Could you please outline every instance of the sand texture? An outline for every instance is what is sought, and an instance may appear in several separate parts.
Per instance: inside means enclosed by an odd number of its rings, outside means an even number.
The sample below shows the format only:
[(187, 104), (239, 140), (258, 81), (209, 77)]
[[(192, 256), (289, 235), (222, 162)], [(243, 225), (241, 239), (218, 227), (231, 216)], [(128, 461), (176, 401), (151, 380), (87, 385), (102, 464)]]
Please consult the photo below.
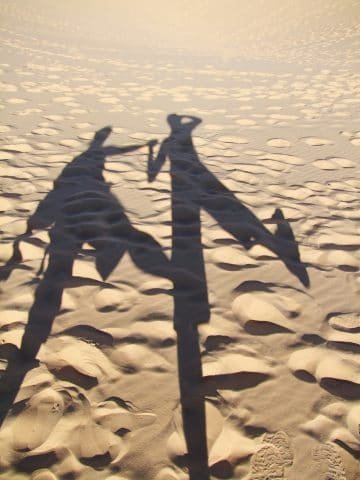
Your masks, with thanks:
[(360, 480), (360, 144), (359, 3), (355, 1), (225, 0), (131, 2), (107, 1), (0, 0), (0, 480), (202, 480), (225, 479), (266, 480)]

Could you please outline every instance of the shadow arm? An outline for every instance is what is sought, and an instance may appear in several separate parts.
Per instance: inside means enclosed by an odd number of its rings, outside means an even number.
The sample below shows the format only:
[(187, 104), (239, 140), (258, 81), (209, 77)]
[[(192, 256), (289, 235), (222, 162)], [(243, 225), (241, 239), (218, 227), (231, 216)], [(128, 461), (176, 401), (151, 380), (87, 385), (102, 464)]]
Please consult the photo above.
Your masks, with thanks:
[(104, 153), (104, 156), (109, 156), (120, 155), (132, 152), (137, 150), (149, 144), (147, 143), (144, 144), (136, 145), (122, 146), (124, 147), (110, 146), (106, 147), (103, 149)]
[(154, 142), (149, 142), (149, 150), (147, 168), (148, 181), (150, 182), (154, 181), (157, 175), (161, 169), (166, 160), (167, 152), (168, 151), (167, 144), (167, 139), (161, 145), (158, 154), (154, 160), (154, 154), (153, 150)]
[(202, 121), (199, 117), (188, 115), (184, 115), (183, 118), (187, 118), (187, 119), (191, 120), (191, 126), (192, 130), (194, 128), (202, 122)]

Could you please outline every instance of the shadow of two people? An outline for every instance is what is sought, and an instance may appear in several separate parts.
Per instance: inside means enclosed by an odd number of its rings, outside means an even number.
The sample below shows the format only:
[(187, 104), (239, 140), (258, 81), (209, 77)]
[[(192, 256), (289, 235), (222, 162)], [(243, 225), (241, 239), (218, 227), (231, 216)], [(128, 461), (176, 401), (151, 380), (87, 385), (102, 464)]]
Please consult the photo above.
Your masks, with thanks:
[[(201, 163), (192, 140), (192, 130), (201, 123), (201, 118), (172, 114), (167, 117), (171, 133), (161, 144), (158, 154), (154, 157), (155, 140), (145, 143), (149, 148), (148, 165), (148, 181), (153, 182), (168, 157), (170, 162), (172, 229), (172, 251), (170, 261), (165, 255), (160, 244), (155, 239), (133, 226), (119, 201), (112, 193), (103, 175), (106, 157), (132, 152), (145, 145), (136, 145), (124, 147), (103, 146), (111, 131), (110, 126), (97, 131), (88, 149), (67, 165), (55, 181), (53, 190), (40, 202), (36, 211), (28, 220), (27, 231), (14, 242), (14, 254), (3, 271), (3, 279), (9, 276), (13, 268), (21, 266), (20, 242), (29, 239), (34, 229), (49, 228), (48, 265), (36, 289), (34, 302), (30, 310), (20, 349), (21, 354), (28, 362), (12, 386), (1, 407), (0, 422), (4, 419), (13, 402), (31, 363), (36, 357), (40, 347), (48, 337), (54, 320), (60, 309), (62, 293), (72, 276), (73, 263), (86, 242), (94, 248), (96, 267), (103, 280), (109, 276), (126, 251), (140, 269), (153, 275), (169, 278), (173, 282), (174, 324), (177, 334), (178, 369), (184, 433), (188, 454), (188, 467), (191, 480), (209, 479), (206, 441), (205, 398), (199, 387), (203, 380), (197, 325), (209, 321), (210, 313), (201, 230), (200, 209), (204, 209), (247, 250), (257, 243), (263, 245), (275, 253), (304, 286), (310, 285), (306, 270), (301, 262), (298, 248), (291, 228), (278, 208), (273, 217), (278, 227), (276, 234), (272, 234), (254, 214)], [(14, 369), (10, 361), (4, 378), (10, 382)]]

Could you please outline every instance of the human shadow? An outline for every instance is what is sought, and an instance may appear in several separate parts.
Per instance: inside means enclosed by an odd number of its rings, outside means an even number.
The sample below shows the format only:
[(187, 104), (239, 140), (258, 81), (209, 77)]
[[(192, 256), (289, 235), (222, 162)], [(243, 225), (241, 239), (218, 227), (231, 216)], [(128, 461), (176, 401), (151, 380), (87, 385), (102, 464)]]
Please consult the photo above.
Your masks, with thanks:
[[(134, 145), (121, 147), (103, 145), (112, 131), (109, 126), (97, 131), (87, 150), (72, 160), (63, 170), (54, 183), (54, 187), (39, 204), (33, 215), (28, 219), (26, 232), (14, 241), (14, 255), (2, 269), (2, 280), (8, 278), (13, 270), (21, 265), (21, 242), (30, 240), (34, 230), (49, 229), (50, 242), (47, 249), (48, 263), (36, 288), (34, 300), (28, 315), (28, 319), (22, 339), (20, 351), (14, 351), (11, 345), (3, 346), (1, 353), (9, 362), (2, 378), (2, 386), (3, 392), (0, 403), (0, 426), (14, 402), (26, 373), (36, 364), (36, 357), (41, 346), (48, 339), (54, 319), (60, 312), (63, 291), (72, 279), (73, 264), (86, 243), (92, 247), (97, 271), (105, 281), (120, 261), (125, 252), (129, 253), (134, 263), (142, 270), (154, 275), (170, 278), (170, 264), (160, 245), (149, 235), (135, 228), (131, 223), (118, 199), (111, 193), (110, 186), (105, 180), (103, 173), (106, 157), (132, 152), (145, 145)], [(146, 145), (151, 146), (154, 141), (150, 141)]]
[(201, 119), (193, 116), (170, 114), (167, 118), (171, 131), (169, 136), (163, 141), (156, 157), (149, 155), (148, 170), (148, 180), (152, 183), (168, 157), (170, 164), (172, 224), (172, 253), (171, 260), (173, 269), (185, 269), (192, 281), (186, 284), (174, 277), (174, 324), (177, 335), (179, 385), (184, 434), (187, 447), (187, 464), (191, 480), (208, 480), (209, 476), (205, 411), (205, 395), (215, 390), (214, 386), (239, 389), (258, 383), (265, 378), (244, 378), (240, 375), (232, 375), (209, 379), (203, 378), (197, 325), (209, 321), (210, 312), (201, 234), (201, 209), (206, 210), (222, 228), (234, 236), (237, 241), (247, 249), (257, 244), (261, 244), (276, 254), (286, 266), (289, 271), (297, 277), (304, 286), (309, 286), (309, 279), (305, 268), (301, 262), (298, 248), (291, 228), (280, 209), (276, 209), (273, 219), (277, 226), (276, 234), (272, 234), (254, 214), (201, 163), (193, 143), (192, 130), (201, 123)]

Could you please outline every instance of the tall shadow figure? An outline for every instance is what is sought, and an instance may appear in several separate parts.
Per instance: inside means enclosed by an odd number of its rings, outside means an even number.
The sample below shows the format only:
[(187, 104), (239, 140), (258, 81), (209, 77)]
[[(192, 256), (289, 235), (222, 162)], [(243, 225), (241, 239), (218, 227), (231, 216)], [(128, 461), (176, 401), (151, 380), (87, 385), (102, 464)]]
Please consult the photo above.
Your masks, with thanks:
[[(280, 209), (276, 210), (273, 217), (278, 227), (276, 234), (272, 234), (253, 213), (236, 198), (199, 160), (191, 135), (194, 128), (201, 123), (201, 119), (193, 116), (180, 116), (172, 113), (167, 118), (171, 131), (169, 136), (163, 142), (156, 158), (150, 155), (148, 165), (148, 180), (152, 183), (168, 157), (170, 164), (170, 170), (172, 194), (172, 269), (186, 269), (193, 281), (185, 283), (174, 277), (174, 323), (177, 334), (179, 383), (184, 433), (187, 449), (187, 461), (191, 480), (209, 480), (209, 475), (205, 415), (205, 379), (202, 375), (201, 358), (197, 328), (198, 324), (208, 322), (210, 313), (201, 236), (200, 209), (205, 209), (218, 223), (221, 227), (232, 235), (247, 249), (256, 244), (263, 245), (275, 253), (284, 263), (290, 272), (298, 278), (304, 286), (309, 286), (309, 279), (306, 271), (300, 260), (298, 249), (290, 226), (286, 221)], [(217, 388), (221, 388), (221, 384), (230, 386), (226, 374), (217, 379)], [(237, 388), (244, 388), (243, 379), (239, 378)], [(230, 383), (235, 389), (236, 378), (232, 378)]]
[[(59, 312), (64, 289), (72, 278), (72, 270), (74, 262), (86, 242), (94, 248), (96, 268), (103, 280), (107, 279), (127, 250), (136, 265), (142, 270), (154, 275), (170, 278), (170, 264), (160, 245), (149, 235), (133, 227), (118, 199), (110, 192), (110, 185), (106, 183), (103, 174), (106, 157), (133, 152), (144, 145), (137, 145), (121, 147), (103, 145), (112, 131), (109, 126), (97, 131), (88, 149), (66, 166), (54, 183), (54, 188), (40, 203), (35, 212), (28, 220), (26, 233), (15, 240), (13, 256), (3, 270), (1, 279), (6, 279), (14, 268), (18, 268), (21, 263), (20, 242), (30, 238), (33, 230), (49, 228), (50, 243), (47, 250), (48, 258), (48, 265), (36, 289), (34, 301), (30, 310), (20, 349), (20, 368), (18, 354), (10, 361), (2, 379), (3, 384), (7, 389), (0, 402), (0, 426), (11, 407), (26, 374), (33, 366), (39, 349), (49, 336), (53, 322)], [(153, 146), (154, 140), (145, 145)]]

